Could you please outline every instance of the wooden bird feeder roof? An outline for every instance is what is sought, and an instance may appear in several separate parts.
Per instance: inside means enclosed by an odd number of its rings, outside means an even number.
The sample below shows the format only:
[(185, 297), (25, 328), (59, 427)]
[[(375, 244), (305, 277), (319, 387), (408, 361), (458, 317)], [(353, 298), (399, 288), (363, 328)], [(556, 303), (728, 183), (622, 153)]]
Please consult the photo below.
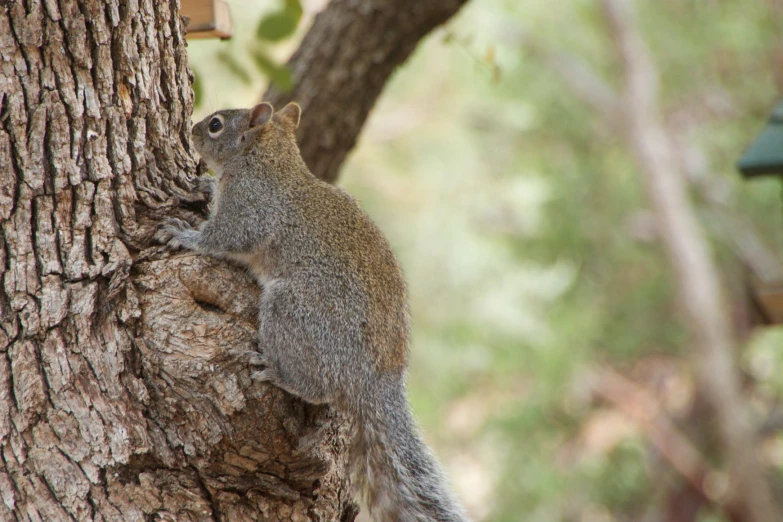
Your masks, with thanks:
[(187, 28), (186, 39), (197, 39), (214, 38), (227, 39), (232, 36), (232, 25), (229, 7), (225, 0), (181, 0), (180, 15), (190, 18)]

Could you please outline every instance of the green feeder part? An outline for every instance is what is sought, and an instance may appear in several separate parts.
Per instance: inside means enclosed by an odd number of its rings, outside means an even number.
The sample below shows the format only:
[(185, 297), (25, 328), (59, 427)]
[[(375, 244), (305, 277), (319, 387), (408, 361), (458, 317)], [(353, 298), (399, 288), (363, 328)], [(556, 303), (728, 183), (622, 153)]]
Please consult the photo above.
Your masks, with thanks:
[(751, 177), (763, 175), (783, 175), (783, 102), (779, 102), (773, 110), (764, 128), (757, 138), (752, 142), (737, 163), (737, 167), (745, 177)]

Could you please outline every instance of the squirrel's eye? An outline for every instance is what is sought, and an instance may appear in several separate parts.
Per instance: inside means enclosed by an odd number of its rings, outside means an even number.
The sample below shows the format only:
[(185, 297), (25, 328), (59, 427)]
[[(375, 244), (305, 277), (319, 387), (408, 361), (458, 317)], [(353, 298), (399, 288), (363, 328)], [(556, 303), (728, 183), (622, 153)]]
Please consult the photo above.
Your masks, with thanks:
[(208, 128), (209, 132), (213, 134), (219, 132), (222, 128), (223, 130), (223, 124), (220, 118), (216, 117), (215, 117), (210, 120), (208, 124)]

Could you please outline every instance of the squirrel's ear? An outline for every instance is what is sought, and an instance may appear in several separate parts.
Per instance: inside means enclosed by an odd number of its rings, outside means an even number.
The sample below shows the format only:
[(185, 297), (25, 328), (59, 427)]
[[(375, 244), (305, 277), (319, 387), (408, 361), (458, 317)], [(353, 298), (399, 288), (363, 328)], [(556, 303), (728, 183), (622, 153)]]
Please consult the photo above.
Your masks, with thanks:
[(259, 127), (265, 125), (271, 118), (274, 112), (274, 110), (271, 104), (264, 102), (254, 107), (251, 112), (250, 127)]
[(281, 110), (276, 114), (276, 118), (285, 125), (289, 127), (293, 131), (298, 127), (301, 115), (301, 108), (296, 102), (290, 102)]

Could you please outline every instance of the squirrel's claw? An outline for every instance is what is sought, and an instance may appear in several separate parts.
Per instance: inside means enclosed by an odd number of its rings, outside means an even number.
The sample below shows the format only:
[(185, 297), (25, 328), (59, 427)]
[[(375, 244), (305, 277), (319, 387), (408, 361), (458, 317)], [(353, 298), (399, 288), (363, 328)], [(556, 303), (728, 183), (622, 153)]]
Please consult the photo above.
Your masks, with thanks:
[(170, 218), (158, 227), (153, 239), (161, 244), (165, 244), (170, 248), (174, 249), (181, 248), (192, 248), (190, 244), (192, 237), (196, 233), (193, 229), (190, 224), (185, 221), (178, 218)]
[(248, 364), (252, 366), (269, 366), (268, 361), (264, 354), (256, 351), (248, 351), (244, 353), (247, 357)]
[(265, 369), (251, 374), (251, 379), (257, 382), (269, 382), (275, 385), (278, 381), (276, 372), (270, 368), (265, 368)]

